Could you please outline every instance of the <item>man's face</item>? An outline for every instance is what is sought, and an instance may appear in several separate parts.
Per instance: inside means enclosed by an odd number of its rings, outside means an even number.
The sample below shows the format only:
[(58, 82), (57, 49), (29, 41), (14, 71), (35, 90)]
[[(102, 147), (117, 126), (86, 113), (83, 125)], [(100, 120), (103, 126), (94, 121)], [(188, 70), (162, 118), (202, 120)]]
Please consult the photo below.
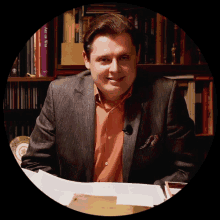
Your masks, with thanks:
[(109, 101), (115, 101), (120, 99), (123, 95), (128, 90), (135, 80), (136, 74), (137, 59), (136, 50), (135, 46), (133, 45), (130, 36), (125, 33), (115, 37), (107, 36), (97, 36), (94, 40), (92, 45), (92, 49), (90, 55), (90, 59), (89, 61), (83, 51), (83, 55), (86, 67), (90, 69), (93, 80), (96, 85), (101, 92), (105, 99)]

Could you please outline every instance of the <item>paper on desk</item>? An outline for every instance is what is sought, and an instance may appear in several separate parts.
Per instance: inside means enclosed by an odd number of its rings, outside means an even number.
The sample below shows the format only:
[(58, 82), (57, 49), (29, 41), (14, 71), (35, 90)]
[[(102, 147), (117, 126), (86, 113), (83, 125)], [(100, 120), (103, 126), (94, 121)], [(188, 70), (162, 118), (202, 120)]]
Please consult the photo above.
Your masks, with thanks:
[(119, 205), (127, 205), (140, 206), (144, 206), (153, 207), (154, 203), (153, 205), (153, 198), (152, 196), (137, 194), (121, 194), (117, 196), (117, 200), (116, 204)]
[[(117, 196), (117, 204), (128, 205), (128, 203), (132, 201), (132, 205), (139, 205), (152, 207), (154, 205), (158, 205), (165, 201), (165, 197), (163, 193), (162, 188), (158, 185), (145, 184), (123, 183), (116, 183), (98, 182), (94, 182), (93, 185), (93, 195), (104, 196)], [(140, 199), (138, 201), (138, 195)]]
[(39, 169), (39, 172), (32, 175), (30, 179), (38, 188), (51, 198), (63, 205), (68, 205), (72, 199), (75, 194), (80, 194), (96, 196), (117, 196), (117, 204), (128, 205), (148, 206), (151, 207), (154, 205), (158, 205), (163, 202), (164, 202), (165, 198), (163, 193), (161, 187), (156, 185), (143, 184), (123, 183), (97, 182), (79, 182), (66, 180), (55, 176), (45, 172)]
[(32, 171), (31, 171), (27, 169), (21, 168), (23, 172), (27, 175), (28, 178), (30, 178), (35, 174), (37, 173)]

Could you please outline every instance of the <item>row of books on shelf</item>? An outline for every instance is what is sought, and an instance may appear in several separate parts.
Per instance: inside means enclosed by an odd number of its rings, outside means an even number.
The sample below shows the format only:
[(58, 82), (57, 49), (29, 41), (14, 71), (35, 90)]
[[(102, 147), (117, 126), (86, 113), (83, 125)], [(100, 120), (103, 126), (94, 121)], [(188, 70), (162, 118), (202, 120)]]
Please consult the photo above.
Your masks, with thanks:
[(53, 69), (53, 44), (54, 40), (53, 28), (54, 30), (53, 24), (53, 20), (45, 24), (30, 37), (25, 44), (15, 59), (12, 67), (9, 74), (10, 77), (23, 77), (27, 76), (36, 77), (43, 77), (52, 76), (53, 74), (52, 67)]
[[(58, 47), (61, 47), (61, 64), (66, 65), (85, 65), (82, 56), (83, 45), (82, 47), (83, 36), (93, 18), (97, 15), (110, 12), (119, 13), (119, 12), (126, 16), (135, 27), (139, 30), (141, 39), (140, 62), (142, 64), (199, 64), (206, 63), (199, 49), (192, 40), (179, 26), (160, 14), (143, 8), (134, 10), (132, 9), (124, 10), (109, 6), (105, 7), (102, 6), (103, 10), (93, 7), (89, 8), (79, 7), (65, 12), (62, 17), (63, 21), (62, 27), (58, 28), (58, 36), (61, 32), (62, 37), (58, 41)], [(16, 58), (9, 74), (9, 76), (25, 76), (44, 77), (53, 75), (54, 55), (54, 20), (52, 20), (45, 24), (30, 37)], [(75, 46), (72, 48), (73, 43)]]
[(5, 92), (5, 96), (3, 102), (3, 109), (7, 110), (18, 109), (41, 109), (43, 105), (44, 100), (46, 96), (46, 92), (47, 88), (46, 86), (39, 87), (37, 84), (32, 82), (31, 85), (29, 83), (15, 82), (8, 82), (7, 85)]
[[(160, 14), (144, 8), (121, 10), (123, 9), (111, 6), (102, 7), (97, 5), (96, 7), (78, 7), (63, 13), (63, 40), (62, 44), (68, 44), (83, 43), (83, 36), (89, 25), (96, 15), (99, 15), (105, 13), (121, 13), (139, 30), (141, 42), (140, 59), (140, 64), (202, 64), (206, 62), (199, 48), (189, 36), (176, 24), (164, 16)], [(63, 49), (62, 56), (66, 58), (69, 51)], [(75, 65), (74, 60), (71, 64), (71, 58), (69, 63), (63, 65)], [(81, 56), (81, 50), (77, 50), (78, 55)], [(82, 61), (78, 63), (81, 65)]]
[(214, 100), (213, 93), (213, 77), (211, 76), (201, 76), (187, 75), (183, 75), (185, 76), (181, 76), (167, 77), (169, 78), (176, 79), (180, 88), (181, 92), (184, 97), (186, 102), (189, 115), (194, 122), (195, 124), (195, 133), (198, 134), (214, 135), (214, 115), (213, 113), (214, 109), (213, 104)]
[(9, 144), (15, 137), (20, 136), (30, 136), (34, 128), (35, 124), (35, 120), (33, 121), (4, 121), (5, 130), (8, 140)]

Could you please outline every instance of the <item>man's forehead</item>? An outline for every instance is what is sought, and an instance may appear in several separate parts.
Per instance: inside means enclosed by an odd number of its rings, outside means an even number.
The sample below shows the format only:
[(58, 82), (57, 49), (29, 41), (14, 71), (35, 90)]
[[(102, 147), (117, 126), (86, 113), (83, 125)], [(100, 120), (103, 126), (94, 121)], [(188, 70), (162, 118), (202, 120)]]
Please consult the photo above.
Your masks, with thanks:
[(130, 35), (126, 33), (118, 35), (111, 36), (113, 35), (105, 35), (97, 36), (94, 40), (92, 44), (92, 53), (95, 54), (101, 53), (100, 56), (103, 52), (104, 53), (112, 52), (113, 49), (115, 52), (124, 53), (132, 53), (134, 49), (135, 51), (135, 47), (132, 43)]

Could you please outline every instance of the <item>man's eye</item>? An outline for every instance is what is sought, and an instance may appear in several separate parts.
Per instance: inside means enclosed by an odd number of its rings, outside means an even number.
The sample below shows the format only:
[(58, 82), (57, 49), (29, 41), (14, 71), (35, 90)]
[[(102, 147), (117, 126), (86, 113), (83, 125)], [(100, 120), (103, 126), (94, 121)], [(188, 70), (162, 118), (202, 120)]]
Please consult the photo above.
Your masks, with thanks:
[(110, 60), (107, 58), (103, 58), (102, 57), (101, 61), (105, 62)]
[(122, 56), (120, 59), (123, 61), (125, 61), (129, 60), (129, 56)]
[(106, 62), (110, 62), (110, 59), (108, 58), (103, 57), (105, 58), (100, 58), (99, 61), (105, 63)]

